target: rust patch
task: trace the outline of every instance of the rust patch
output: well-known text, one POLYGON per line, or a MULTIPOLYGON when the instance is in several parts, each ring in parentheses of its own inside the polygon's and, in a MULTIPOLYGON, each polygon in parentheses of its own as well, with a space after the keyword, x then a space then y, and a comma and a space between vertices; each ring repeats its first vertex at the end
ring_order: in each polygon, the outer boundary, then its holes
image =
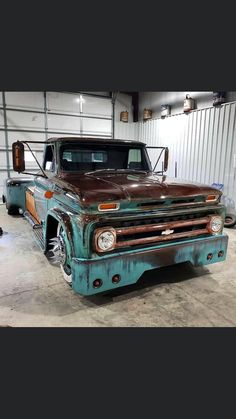
POLYGON ((41 221, 38 215, 36 210, 34 197, 33 192, 34 194, 33 188, 28 188, 26 191, 25 195, 26 199, 26 208, 32 216, 37 222, 39 225, 41 222, 41 221))
POLYGON ((75 256, 75 253, 73 241, 73 230, 71 222, 69 215, 58 208, 53 208, 52 212, 56 213, 60 221, 64 221, 63 222, 66 228, 66 233, 70 242, 72 250, 72 256, 75 256))
MULTIPOLYGON (((142 202, 147 203, 147 207, 142 209, 150 209, 148 203, 157 200, 163 200, 171 198, 183 197, 187 199, 192 197, 205 196, 212 194, 222 195, 220 191, 206 185, 195 185, 190 183, 172 182, 165 180, 151 172, 135 174, 136 180, 131 179, 130 173, 95 173, 89 176, 84 173, 79 173, 61 172, 59 176, 54 177, 55 182, 64 192, 71 192, 77 195, 80 203, 85 208, 102 202, 131 200, 137 202, 142 202)), ((182 204, 174 204, 174 207, 201 205, 206 202, 198 202, 182 204)))

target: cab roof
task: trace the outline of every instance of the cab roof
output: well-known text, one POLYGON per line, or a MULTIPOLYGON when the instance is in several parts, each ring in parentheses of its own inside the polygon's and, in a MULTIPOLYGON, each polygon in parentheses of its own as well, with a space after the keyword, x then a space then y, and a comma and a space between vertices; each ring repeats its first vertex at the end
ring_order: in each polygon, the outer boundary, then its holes
POLYGON ((71 136, 73 137, 53 137, 46 140, 47 143, 58 142, 72 142, 83 143, 104 144, 109 144, 128 145, 142 145, 142 146, 146 145, 146 144, 140 141, 129 140, 115 139, 100 138, 82 137, 75 137, 71 136))

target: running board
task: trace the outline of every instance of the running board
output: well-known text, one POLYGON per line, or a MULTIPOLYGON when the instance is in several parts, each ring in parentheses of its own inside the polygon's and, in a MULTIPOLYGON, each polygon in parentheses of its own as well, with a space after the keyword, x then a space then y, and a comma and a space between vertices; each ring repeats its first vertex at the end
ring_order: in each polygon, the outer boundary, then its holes
POLYGON ((25 211, 23 214, 26 219, 31 225, 34 228, 32 229, 38 228, 42 228, 41 224, 38 224, 37 222, 32 215, 31 215, 29 211, 25 211))
POLYGON ((25 211, 24 214, 24 216, 28 222, 29 222, 33 229, 34 234, 37 241, 37 242, 43 251, 44 249, 44 245, 43 236, 42 225, 37 223, 33 216, 28 212, 30 211, 25 211))

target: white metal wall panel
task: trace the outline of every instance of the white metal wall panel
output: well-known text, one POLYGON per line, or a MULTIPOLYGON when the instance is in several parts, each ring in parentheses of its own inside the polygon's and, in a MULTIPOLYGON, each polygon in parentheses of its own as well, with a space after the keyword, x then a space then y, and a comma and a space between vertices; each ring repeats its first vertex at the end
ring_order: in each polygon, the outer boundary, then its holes
POLYGON ((101 119, 94 119, 78 117, 70 116, 56 115, 48 114, 48 131, 59 132, 63 131, 63 133, 83 135, 104 136, 111 136, 111 120, 101 119))
POLYGON ((98 119, 82 118, 82 124, 81 129, 84 135, 90 135, 107 136, 111 136, 111 120, 98 119))
POLYGON ((110 98, 99 98, 81 94, 70 94, 53 92, 49 92, 47 95, 47 100, 48 114, 47 118, 49 131, 61 131, 81 135, 111 137, 112 125, 112 106, 110 98), (77 116, 62 116, 62 112, 72 114, 77 116), (53 115, 53 112, 58 112, 60 115, 53 115))
POLYGON ((91 115, 96 116, 100 116, 105 117, 103 116, 110 117, 111 119, 112 113, 112 108, 111 99, 107 98, 103 98, 91 97, 86 95, 82 95, 83 99, 82 104, 82 110, 83 114, 91 115))
MULTIPOLYGON (((8 142, 9 146, 8 150, 10 167, 9 168, 11 177, 19 177, 23 176, 13 171, 12 158, 12 150, 11 152, 12 143, 17 140, 24 140, 45 141, 45 134, 40 133, 24 132, 20 132, 14 131, 9 133, 8 134, 8 142)), ((1 198, 3 191, 3 184, 8 176, 7 170, 3 170, 7 168, 7 155, 5 145, 5 133, 0 131, 0 201, 1 203, 1 198)), ((41 144, 31 144, 31 148, 40 163, 42 163, 44 146, 41 144)), ((38 166, 37 166, 35 161, 29 161, 31 162, 26 161, 26 165, 27 170, 33 171, 38 170, 38 166)), ((26 159, 27 161, 27 149, 26 151, 26 159)))
POLYGON ((4 125, 4 121, 3 112, 4 111, 0 110, 0 127, 3 127, 4 125))
MULTIPOLYGON (((5 135, 3 131, 0 131, 0 171, 7 167, 6 151, 5 146, 5 135)), ((0 184, 0 189, 1 187, 1 182, 0 184)), ((1 195, 0 196, 0 201, 1 199, 1 195)), ((0 192, 1 193, 1 189, 0 192)))
POLYGON ((31 130, 29 129, 38 130, 44 130, 45 123, 44 114, 39 113, 21 112, 7 110, 7 124, 8 128, 17 130, 18 129, 24 129, 31 130))
POLYGON ((7 162, 5 149, 4 149, 0 147, 0 168, 2 169, 7 167, 7 162))
POLYGON ((88 95, 56 92, 47 92, 47 104, 48 112, 52 112, 54 111, 64 113, 68 113, 79 114, 81 113, 95 116, 106 117, 112 117, 112 106, 110 98, 100 97, 102 98, 88 96, 88 95))
POLYGON ((1 200, 3 192, 3 186, 5 182, 5 181, 8 177, 8 172, 6 171, 0 171, 0 205, 2 202, 2 200, 1 200))
MULTIPOLYGON (((208 184, 215 183, 224 183, 224 196, 223 201, 230 207, 235 208, 236 196, 236 129, 235 125, 236 121, 236 102, 223 105, 219 108, 212 107, 205 109, 195 111, 188 114, 183 114, 170 117, 163 119, 154 119, 149 121, 132 124, 116 123, 116 137, 134 139, 143 141, 152 146, 168 146, 170 150, 170 156, 168 174, 171 178, 175 176, 175 166, 177 162, 177 178, 208 184)), ((156 155, 156 151, 148 150, 153 164, 155 163, 156 155)))
MULTIPOLYGON (((13 142, 17 140, 36 140, 43 141, 47 138, 55 136, 79 136, 83 135, 112 138, 112 107, 111 98, 105 97, 98 98, 87 94, 52 92, 46 92, 46 96, 43 92, 5 92, 5 104, 7 124, 8 150, 6 148, 6 143, 2 92, 0 92, 0 181, 0 201, 2 196, 3 186, 3 181, 9 174, 14 177, 18 174, 12 171, 12 160, 11 147, 13 142), (9 166, 8 164, 7 155, 9 158, 9 166)), ((44 145, 36 144, 30 146, 36 153, 38 160, 42 162, 43 151, 44 145)), ((26 168, 32 171, 37 168, 36 162, 27 162, 26 168)))
POLYGON ((183 179, 208 184, 210 185, 215 182, 224 184, 224 195, 228 198, 223 198, 227 206, 235 208, 236 196, 236 129, 235 125, 236 117, 236 103, 234 102, 216 108, 212 107, 205 109, 195 111, 188 114, 183 114, 165 118, 166 119, 155 119, 145 122, 138 123, 138 136, 136 137, 150 145, 168 146, 170 150, 170 157, 168 174, 171 178, 175 176, 175 165, 177 162, 177 177, 183 179))
MULTIPOLYGON (((12 143, 18 140, 21 141, 31 141, 29 140, 36 141, 45 141, 45 133, 40 133, 42 132, 37 133, 28 131, 29 132, 25 132, 13 131, 9 133, 8 134, 8 140, 9 148, 11 151, 12 145, 12 143)), ((35 143, 37 144, 33 144, 29 145, 35 150, 43 150, 44 146, 43 144, 39 144, 35 143)), ((5 135, 3 131, 2 133, 4 135, 5 135)), ((1 137, 1 133, 0 135, 1 137)))
MULTIPOLYGON (((34 159, 33 161, 31 158, 32 156, 31 152, 27 150, 27 147, 25 150, 25 163, 26 171, 30 171, 35 169, 35 170, 39 171, 39 169, 37 164, 34 159), (30 158, 30 159, 28 158, 29 156, 30 158), (30 152, 30 156, 29 154, 30 152)), ((33 150, 32 148, 32 151, 41 165, 43 158, 43 149, 41 150, 33 150)), ((12 158, 12 152, 10 149, 9 154, 10 166, 11 176, 14 177, 16 172, 13 171, 12 158)))
POLYGON ((80 106, 79 99, 80 101, 80 96, 79 94, 75 94, 56 92, 47 92, 47 104, 48 112, 52 112, 71 113, 79 114, 80 112, 80 106))
MULTIPOLYGON (((69 116, 57 115, 48 115, 48 130, 61 132, 60 131, 71 133, 70 132, 78 133, 79 135, 80 131, 80 117, 69 116)), ((56 136, 54 135, 49 135, 52 136, 56 136)))
POLYGON ((8 107, 12 107, 21 109, 42 110, 44 109, 44 101, 43 92, 6 92, 5 94, 6 102, 6 106, 8 107))
POLYGON ((132 123, 116 122, 115 127, 115 136, 113 136, 117 139, 123 139, 136 140, 138 137, 139 128, 139 124, 137 123, 132 123))
MULTIPOLYGON (((4 180, 5 180, 8 174, 7 171, 7 160, 5 142, 5 132, 0 130, 0 204, 1 202, 1 196, 2 198, 4 180)), ((0 110, 0 129, 3 129, 4 127, 4 121, 3 114, 3 110, 0 110)), ((0 99, 1 97, 0 107, 2 104, 2 94, 0 91, 0 99)))

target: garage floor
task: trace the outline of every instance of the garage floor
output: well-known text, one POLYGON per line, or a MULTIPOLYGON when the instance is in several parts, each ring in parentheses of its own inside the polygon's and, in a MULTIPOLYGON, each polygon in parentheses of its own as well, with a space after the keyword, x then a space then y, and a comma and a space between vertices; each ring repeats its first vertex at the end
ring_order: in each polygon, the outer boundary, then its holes
POLYGON ((236 326, 236 229, 227 229, 230 238, 228 256, 226 262, 215 264, 207 268, 194 268, 188 264, 183 264, 160 269, 146 273, 137 285, 123 288, 110 295, 101 296, 83 297, 74 293, 64 281, 59 268, 54 266, 50 265, 36 243, 30 226, 26 220, 19 216, 8 216, 4 206, 0 204, 0 226, 4 229, 4 234, 0 239, 0 326, 152 326, 236 326))

